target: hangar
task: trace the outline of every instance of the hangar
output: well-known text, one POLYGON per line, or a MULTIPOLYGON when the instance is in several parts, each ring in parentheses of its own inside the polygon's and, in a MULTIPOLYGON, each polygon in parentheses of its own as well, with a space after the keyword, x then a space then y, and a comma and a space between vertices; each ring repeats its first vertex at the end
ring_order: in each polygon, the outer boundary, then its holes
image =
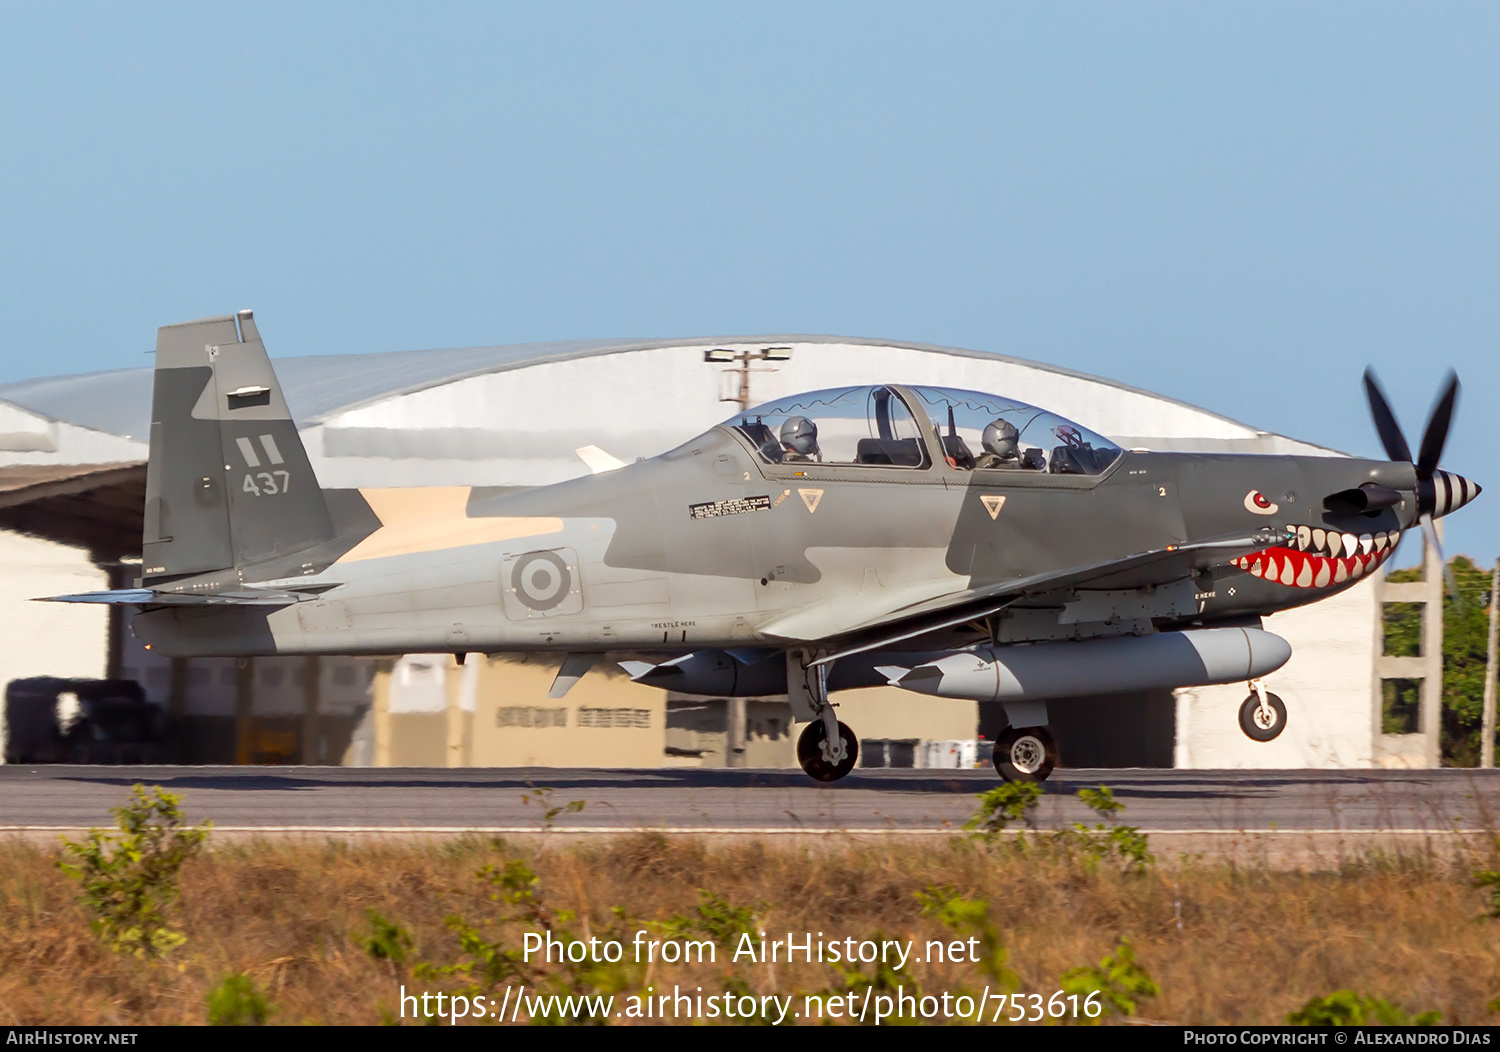
MULTIPOLYGON (((41 677, 131 679, 173 719, 182 762, 521 766, 794 766, 789 711, 782 700, 680 697, 597 670, 563 700, 546 699, 554 668, 535 659, 475 656, 460 667, 450 654, 355 658, 165 659, 147 652, 130 634, 127 617, 94 607, 43 606, 24 597, 127 586, 138 571, 152 378, 146 367, 0 385, 0 558, 9 584, 0 608, 9 644, 0 655, 0 683, 41 677)), ((828 336, 774 335, 661 340, 603 340, 278 359, 275 365, 319 480, 328 487, 539 486, 586 473, 587 446, 626 461, 671 449, 744 407, 802 390, 890 382, 992 391, 1056 411, 1132 449, 1336 456, 1340 454, 1106 379, 998 354, 914 343, 828 336)), ((1423 658, 1384 656, 1379 615, 1386 601, 1438 604, 1441 575, 1429 571, 1421 584, 1387 585, 1381 577, 1311 606, 1274 615, 1266 626, 1293 642, 1295 657, 1268 681, 1292 712, 1287 732, 1270 744, 1251 743, 1240 734, 1234 714, 1245 690, 1236 686, 1084 699, 1053 706, 1064 766, 1337 767, 1437 765, 1438 617, 1429 618, 1423 658), (1391 717, 1392 683, 1420 685, 1420 716, 1403 721, 1391 717)), ((864 763, 938 766, 974 763, 976 740, 993 739, 1005 723, 1002 711, 876 687, 839 697, 841 716, 866 744, 864 763)))

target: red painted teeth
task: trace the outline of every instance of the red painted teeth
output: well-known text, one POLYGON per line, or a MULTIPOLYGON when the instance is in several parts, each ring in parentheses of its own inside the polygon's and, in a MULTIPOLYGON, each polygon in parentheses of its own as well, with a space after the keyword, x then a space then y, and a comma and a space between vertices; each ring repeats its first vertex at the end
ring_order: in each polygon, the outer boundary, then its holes
POLYGON ((1376 568, 1392 554, 1400 537, 1399 530, 1357 535, 1304 526, 1288 525, 1286 545, 1278 545, 1235 560, 1234 565, 1254 576, 1286 586, 1300 588, 1324 588, 1358 578, 1376 568))

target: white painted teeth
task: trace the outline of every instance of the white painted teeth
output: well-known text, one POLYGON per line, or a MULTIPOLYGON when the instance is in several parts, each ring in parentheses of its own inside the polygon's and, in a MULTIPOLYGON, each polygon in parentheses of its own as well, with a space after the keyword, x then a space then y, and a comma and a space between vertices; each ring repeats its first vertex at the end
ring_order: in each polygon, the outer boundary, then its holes
POLYGON ((1400 531, 1384 531, 1360 535, 1349 533, 1342 534, 1308 526, 1295 526, 1288 524, 1287 537, 1284 546, 1296 551, 1309 552, 1325 558, 1351 557, 1360 554, 1382 553, 1395 547, 1400 537, 1400 531))
POLYGON ((1279 584, 1301 588, 1323 588, 1357 579, 1381 564, 1395 548, 1401 531, 1381 531, 1358 535, 1289 524, 1285 539, 1260 552, 1233 560, 1233 564, 1248 573, 1279 584), (1292 555, 1287 550, 1309 553, 1305 557, 1292 555))

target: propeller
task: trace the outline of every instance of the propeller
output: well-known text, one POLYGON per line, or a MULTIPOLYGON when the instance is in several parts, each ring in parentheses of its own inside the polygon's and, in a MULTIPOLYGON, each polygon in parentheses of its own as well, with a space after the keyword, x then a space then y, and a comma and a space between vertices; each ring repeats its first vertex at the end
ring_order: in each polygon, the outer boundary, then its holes
POLYGON ((1364 383, 1375 426, 1388 457, 1393 461, 1413 463, 1417 476, 1417 497, 1419 520, 1427 541, 1437 555, 1445 576, 1450 594, 1456 601, 1459 597, 1456 581, 1449 567, 1433 522, 1434 518, 1471 499, 1470 488, 1477 496, 1478 486, 1437 468, 1449 431, 1460 385, 1456 373, 1450 369, 1441 393, 1430 414, 1422 437, 1418 458, 1413 462, 1409 446, 1371 366, 1364 372, 1364 383), (1453 480, 1459 483, 1460 500, 1453 500, 1453 480), (1443 490, 1440 501, 1439 480, 1443 490))

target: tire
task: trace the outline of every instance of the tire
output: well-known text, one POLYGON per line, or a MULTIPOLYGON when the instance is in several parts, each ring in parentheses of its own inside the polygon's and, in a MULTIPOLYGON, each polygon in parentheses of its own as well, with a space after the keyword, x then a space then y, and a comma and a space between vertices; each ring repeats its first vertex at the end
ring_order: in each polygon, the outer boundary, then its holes
POLYGON ((822 782, 832 782, 843 778, 852 771, 858 761, 858 739, 842 721, 838 723, 839 732, 845 749, 844 759, 837 765, 830 764, 823 758, 821 747, 827 736, 822 719, 817 719, 808 725, 799 737, 797 747, 798 760, 804 771, 815 780, 822 782))
POLYGON ((1020 728, 1008 727, 996 741, 992 761, 997 771, 1005 781, 1039 783, 1046 780, 1057 764, 1058 752, 1054 739, 1044 727, 1020 728))
POLYGON ((1287 725, 1287 710, 1281 699, 1273 693, 1267 692, 1266 698, 1274 718, 1274 723, 1265 726, 1261 717, 1259 697, 1253 691, 1240 706, 1239 715, 1239 724, 1246 736, 1257 742, 1268 742, 1279 736, 1287 725))

